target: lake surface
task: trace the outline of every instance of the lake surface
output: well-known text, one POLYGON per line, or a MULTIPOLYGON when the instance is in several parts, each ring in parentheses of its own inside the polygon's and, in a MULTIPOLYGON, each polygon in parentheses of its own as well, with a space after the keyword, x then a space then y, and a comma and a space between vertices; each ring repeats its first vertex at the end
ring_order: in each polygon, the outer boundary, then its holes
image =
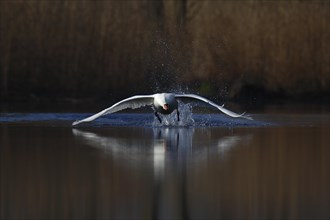
POLYGON ((330 115, 328 111, 318 113, 264 113, 252 114, 254 121, 242 119, 232 119, 220 114, 193 114, 188 108, 185 118, 178 124, 171 115, 162 125, 149 113, 129 113, 109 115, 94 122, 73 128, 71 124, 74 120, 81 119, 90 114, 83 113, 0 113, 0 156, 1 160, 0 197, 0 219, 7 219, 330 219, 330 115))

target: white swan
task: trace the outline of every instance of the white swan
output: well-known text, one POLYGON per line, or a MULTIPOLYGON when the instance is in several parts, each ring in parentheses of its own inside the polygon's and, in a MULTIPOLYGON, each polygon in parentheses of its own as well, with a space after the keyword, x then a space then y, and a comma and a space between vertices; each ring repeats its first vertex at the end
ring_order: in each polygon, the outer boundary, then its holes
POLYGON ((178 108, 178 100, 184 101, 201 101, 207 103, 212 106, 216 108, 226 114, 232 117, 239 117, 251 120, 253 119, 249 116, 244 114, 238 114, 227 109, 223 107, 224 105, 220 106, 209 100, 203 97, 197 95, 191 94, 184 94, 162 93, 159 93, 151 95, 137 95, 123 100, 91 116, 84 119, 73 122, 73 126, 77 125, 84 122, 88 122, 92 121, 101 116, 119 111, 124 109, 131 108, 133 109, 138 108, 145 106, 150 106, 153 108, 155 115, 161 123, 161 119, 157 113, 165 114, 169 114, 176 110, 177 112, 178 121, 180 120, 178 108))

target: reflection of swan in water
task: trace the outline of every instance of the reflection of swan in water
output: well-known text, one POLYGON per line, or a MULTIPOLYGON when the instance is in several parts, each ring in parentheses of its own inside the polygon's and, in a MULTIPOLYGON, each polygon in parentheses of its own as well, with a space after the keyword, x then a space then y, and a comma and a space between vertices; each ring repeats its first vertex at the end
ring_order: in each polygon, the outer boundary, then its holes
POLYGON ((153 146, 154 150, 154 164, 155 178, 162 178, 165 167, 165 158, 166 152, 175 152, 174 156, 180 161, 184 160, 190 154, 192 150, 192 138, 194 133, 194 129, 190 128, 153 128, 154 138, 153 146))
POLYGON ((125 159, 139 163, 152 163, 156 177, 162 174, 165 167, 165 156, 166 152, 177 152, 177 157, 182 158, 191 152, 192 146, 192 137, 195 129, 190 128, 155 128, 153 129, 145 129, 142 135, 133 131, 125 138, 112 134, 108 136, 94 133, 89 131, 84 131, 76 129, 72 130, 73 134, 87 144, 91 146, 99 149, 118 158, 125 159), (151 136, 149 138, 145 136, 151 136))
POLYGON ((188 161, 194 161, 194 165, 209 159, 211 155, 225 155, 234 147, 242 143, 246 143, 252 137, 248 135, 239 136, 235 135, 228 135, 215 138, 210 135, 205 135, 210 130, 204 129, 182 128, 147 128, 143 129, 139 128, 118 128, 118 130, 112 130, 103 134, 104 131, 99 130, 98 134, 94 133, 98 130, 96 129, 92 132, 73 129, 73 134, 83 142, 99 149, 119 160, 124 160, 124 164, 131 165, 135 167, 140 164, 144 164, 145 169, 151 168, 154 175, 153 188, 153 214, 152 218, 156 219, 160 218, 171 219, 176 218, 178 215, 184 218, 188 218, 188 207, 189 203, 186 190, 189 183, 187 175, 187 171, 188 161), (174 204, 166 202, 173 199, 178 202, 174 204), (204 140, 199 143, 199 139, 204 140))
POLYGON ((97 129, 92 132, 90 131, 83 131, 79 129, 73 129, 72 131, 74 135, 87 144, 91 146, 99 149, 116 157, 138 160, 140 159, 145 160, 147 156, 152 156, 156 164, 158 159, 161 160, 160 155, 165 156, 166 153, 176 152, 175 153, 176 158, 183 159, 189 157, 200 157, 207 153, 213 153, 217 152, 223 154, 227 152, 233 147, 251 139, 251 135, 224 135, 219 138, 214 138, 208 137, 207 139, 212 139, 214 140, 198 143, 199 135, 201 135, 201 139, 206 139, 207 136, 203 132, 207 131, 207 129, 197 129, 197 134, 195 135, 195 128, 164 128, 159 127, 155 128, 144 128, 141 132, 141 128, 119 128, 118 132, 109 131, 109 132, 104 131, 96 133, 97 129), (197 137, 193 144, 193 136, 197 137), (199 152, 196 155, 192 152, 199 152))
MULTIPOLYGON (((135 138, 133 142, 130 137, 127 137, 127 139, 119 137, 115 137, 107 136, 90 132, 80 130, 76 129, 71 130, 75 136, 78 137, 87 144, 91 146, 99 149, 104 151, 104 153, 110 153, 118 156, 120 154, 126 154, 128 155, 137 154, 137 155, 142 152, 142 150, 139 146, 143 140, 143 139, 139 138, 135 138)), ((149 143, 144 143, 147 144, 149 143)))
POLYGON ((199 139, 204 139, 208 136, 203 133, 207 132, 207 129, 197 129, 197 134, 195 135, 195 128, 161 128, 146 128, 141 130, 141 128, 118 128, 117 132, 110 131, 108 132, 104 131, 96 133, 97 129, 94 129, 94 132, 88 131, 84 131, 77 129, 72 130, 73 134, 82 141, 91 146, 99 149, 117 158, 129 160, 130 164, 133 162, 138 163, 147 163, 153 167, 156 176, 161 176, 165 167, 165 164, 167 156, 171 160, 185 161, 187 158, 191 158, 195 161, 201 161, 207 159, 210 154, 214 155, 219 154, 223 156, 234 147, 251 139, 251 135, 245 135, 241 136, 235 135, 225 135, 210 141, 201 141, 199 144, 199 139), (193 136, 197 137, 193 144, 193 136))

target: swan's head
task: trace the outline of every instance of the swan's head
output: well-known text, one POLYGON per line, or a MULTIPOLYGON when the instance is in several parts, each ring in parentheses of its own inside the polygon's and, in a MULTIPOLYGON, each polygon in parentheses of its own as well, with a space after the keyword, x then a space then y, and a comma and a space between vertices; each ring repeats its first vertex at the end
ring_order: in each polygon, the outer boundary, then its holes
POLYGON ((169 112, 169 111, 171 112, 175 109, 177 108, 177 100, 176 102, 174 94, 168 93, 162 93, 158 94, 155 94, 154 99, 154 104, 158 109, 163 110, 169 112))

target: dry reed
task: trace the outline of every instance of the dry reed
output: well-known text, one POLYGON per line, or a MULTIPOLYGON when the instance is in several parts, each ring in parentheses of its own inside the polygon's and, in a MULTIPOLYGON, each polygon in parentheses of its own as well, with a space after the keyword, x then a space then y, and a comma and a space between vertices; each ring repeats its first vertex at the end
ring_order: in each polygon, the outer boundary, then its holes
POLYGON ((173 1, 150 1, 146 0, 134 1, 47 1, 0 1, 0 88, 2 98, 31 96, 84 98, 110 95, 121 96, 167 89, 178 89, 185 85, 195 87, 208 95, 224 91, 230 98, 240 95, 248 88, 256 87, 270 93, 282 93, 292 97, 296 96, 329 94, 330 86, 330 24, 330 9, 328 1, 196 1, 191 0, 173 1))

